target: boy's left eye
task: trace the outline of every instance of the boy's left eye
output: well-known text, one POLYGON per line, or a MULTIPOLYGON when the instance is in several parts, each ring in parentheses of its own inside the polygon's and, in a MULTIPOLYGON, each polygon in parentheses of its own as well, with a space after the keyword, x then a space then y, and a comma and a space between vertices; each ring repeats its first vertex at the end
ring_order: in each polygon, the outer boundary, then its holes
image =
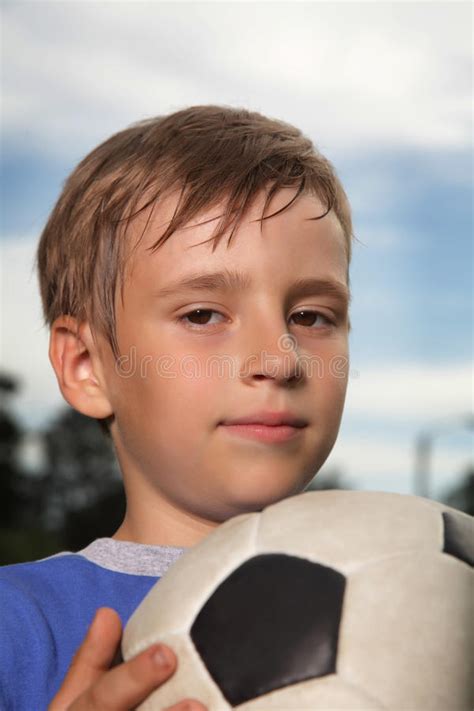
POLYGON ((301 310, 296 312, 291 317, 298 316, 303 316, 303 320, 309 316, 309 320, 313 322, 310 324, 306 323, 300 324, 306 327, 311 327, 314 323, 314 319, 320 317, 324 321, 323 325, 328 326, 334 325, 332 321, 326 316, 320 312, 316 311, 308 310, 301 310))
MULTIPOLYGON (((195 330, 200 330, 199 327, 209 325, 209 314, 218 314, 222 316, 219 312, 211 309, 196 309, 183 315, 177 318, 177 320, 191 325, 186 319, 193 318, 197 320, 197 323, 193 323, 192 327, 195 330)), ((324 321, 321 326, 325 327, 334 325, 332 321, 326 316, 320 312, 309 310, 299 310, 292 315, 292 317, 303 317, 303 320, 310 321, 311 323, 298 324, 304 327, 312 328, 314 325, 314 321, 319 317, 324 321)))

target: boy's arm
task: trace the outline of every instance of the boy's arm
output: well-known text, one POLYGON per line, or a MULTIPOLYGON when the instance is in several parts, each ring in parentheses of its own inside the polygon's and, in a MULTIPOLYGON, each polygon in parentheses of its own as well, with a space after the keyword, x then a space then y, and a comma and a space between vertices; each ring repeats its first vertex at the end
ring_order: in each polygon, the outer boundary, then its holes
MULTIPOLYGON (((59 691, 49 706, 48 711, 122 711, 128 711, 143 701, 175 672, 177 665, 176 655, 170 648, 163 645, 154 645, 129 661, 111 669, 111 665, 119 645, 122 631, 119 615, 112 608, 100 608, 95 617, 81 646, 74 657, 70 668, 59 691), (158 653, 161 647, 165 653, 164 662, 158 653)), ((188 699, 170 707, 165 711, 207 711, 207 708, 197 701, 188 699)))

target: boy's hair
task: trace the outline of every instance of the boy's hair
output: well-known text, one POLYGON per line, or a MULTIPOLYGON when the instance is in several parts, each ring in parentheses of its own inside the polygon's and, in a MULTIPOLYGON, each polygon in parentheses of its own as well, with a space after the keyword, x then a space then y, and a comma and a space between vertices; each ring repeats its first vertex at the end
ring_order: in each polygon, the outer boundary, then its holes
POLYGON ((205 209, 218 204, 226 205, 211 239, 214 249, 226 231, 232 226, 229 242, 258 193, 270 187, 260 221, 278 214, 264 215, 271 199, 281 187, 299 187, 296 195, 287 205, 303 192, 315 193, 322 201, 326 211, 321 216, 333 209, 343 229, 348 266, 351 258, 352 223, 348 200, 331 163, 316 150, 311 141, 292 125, 243 109, 224 106, 203 105, 190 107, 171 114, 140 121, 113 135, 87 155, 70 175, 40 237, 36 257, 45 325, 50 327, 58 316, 65 314, 75 317, 80 323, 86 320, 106 338, 115 357, 120 356, 116 337, 115 296, 119 286, 123 304, 124 273, 128 255, 126 232, 134 217, 172 192, 179 191, 180 198, 172 219, 163 235, 149 248, 154 252, 177 230, 205 209))

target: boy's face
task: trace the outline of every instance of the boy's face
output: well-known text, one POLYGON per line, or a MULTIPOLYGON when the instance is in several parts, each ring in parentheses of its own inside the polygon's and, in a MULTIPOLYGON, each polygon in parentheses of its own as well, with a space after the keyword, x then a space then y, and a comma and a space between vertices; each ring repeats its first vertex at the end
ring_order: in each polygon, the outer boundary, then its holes
MULTIPOLYGON (((326 211, 317 197, 302 195, 287 209, 259 225, 265 196, 261 194, 227 247, 227 234, 212 253, 212 242, 194 246, 210 237, 217 221, 188 226, 176 233, 154 253, 146 250, 163 232, 176 206, 176 197, 158 206, 130 265, 124 291, 124 305, 117 299, 117 336, 122 359, 115 364, 109 349, 105 371, 108 396, 115 417, 112 432, 128 491, 129 505, 134 506, 134 490, 150 502, 160 500, 204 526, 214 525, 234 515, 255 510, 302 491, 325 461, 335 443, 343 410, 348 374, 348 305, 327 290, 298 292, 292 288, 299 279, 333 280, 347 290, 344 238, 339 222, 332 212, 321 220, 310 220, 326 211), (287 441, 268 442, 241 436, 220 423, 263 411, 287 411, 308 422, 287 441), (204 288, 200 290, 173 288, 174 283, 191 276, 227 271, 241 272, 250 283, 232 290, 204 288), (160 296, 158 292, 169 287, 170 294, 160 296)), ((266 215, 281 208, 296 194, 294 189, 283 189, 273 198, 266 215)), ((138 239, 149 214, 147 210, 131 228, 133 243, 138 239)), ((195 223, 218 217, 223 211, 213 207, 197 217, 195 223)))

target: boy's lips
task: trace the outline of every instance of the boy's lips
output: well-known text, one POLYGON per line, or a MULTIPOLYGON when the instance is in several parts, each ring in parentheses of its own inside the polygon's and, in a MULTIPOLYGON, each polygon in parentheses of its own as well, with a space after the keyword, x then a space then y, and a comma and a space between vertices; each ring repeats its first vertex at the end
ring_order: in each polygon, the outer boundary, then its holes
POLYGON ((299 417, 288 411, 260 411, 252 414, 241 417, 223 420, 220 424, 228 426, 243 425, 262 425, 270 427, 287 426, 295 428, 303 428, 309 423, 304 418, 299 417))
POLYGON ((230 425, 221 425, 226 433, 237 436, 268 443, 282 443, 292 440, 301 435, 305 428, 287 425, 272 425, 272 426, 261 424, 232 424, 230 425))
POLYGON ((261 411, 253 414, 237 418, 228 419, 220 423, 230 434, 245 438, 267 443, 283 443, 295 439, 309 423, 304 418, 298 417, 292 413, 287 411, 261 411))

